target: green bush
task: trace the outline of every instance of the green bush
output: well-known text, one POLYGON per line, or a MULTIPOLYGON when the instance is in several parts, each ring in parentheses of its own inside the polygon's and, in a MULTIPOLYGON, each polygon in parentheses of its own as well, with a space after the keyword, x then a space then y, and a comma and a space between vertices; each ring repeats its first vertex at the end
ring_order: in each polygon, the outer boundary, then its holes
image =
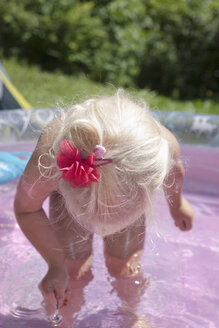
MULTIPOLYGON (((93 9, 93 17, 100 17, 107 32, 108 38, 107 42, 103 47, 108 54, 106 63, 96 68, 99 76, 103 76, 106 81, 110 81, 119 85, 126 86, 135 86, 141 69, 139 64, 144 53, 145 36, 144 25, 144 19, 146 12, 144 2, 141 0, 131 0, 127 1, 121 0, 115 0, 113 1, 96 1, 96 5, 93 9)), ((97 51, 96 56, 101 56, 101 52, 97 51)), ((93 75, 96 79, 98 75, 93 75)))
POLYGON ((218 91, 219 83, 219 5, 218 1, 198 0, 181 0, 177 1, 173 0, 168 0, 164 2, 157 0, 150 0, 151 7, 148 7, 148 13, 153 21, 154 28, 147 31, 147 35, 145 47, 145 58, 140 62, 141 70, 138 82, 139 86, 148 86, 165 94, 170 94, 186 98, 203 97, 210 96, 218 91), (148 82, 145 77, 149 78, 148 82))
POLYGON ((148 87, 163 94, 171 95, 177 98, 197 98, 216 97, 219 84, 219 4, 217 0, 111 0, 95 0, 91 1, 83 0, 21 0, 0 0, 0 45, 4 56, 14 55, 26 58, 31 62, 39 63, 43 68, 51 70, 60 69, 68 73, 85 73, 95 80, 103 82, 110 82, 115 85, 148 87))
POLYGON ((105 1, 100 0, 97 7, 92 8, 95 15, 101 18, 109 35, 113 53, 106 64, 111 68, 104 66, 104 75, 107 80, 116 81, 124 85, 130 85, 134 84, 142 88, 148 87, 161 93, 179 98, 193 98, 197 97, 204 98, 208 96, 217 95, 219 84, 219 5, 218 1, 212 0, 131 0, 127 1, 123 0, 105 1))
POLYGON ((101 20, 97 17, 91 17, 91 11, 94 4, 87 1, 81 4, 80 1, 62 0, 52 0, 48 1, 40 0, 24 0, 20 1, 14 0, 1 0, 0 9, 0 29, 2 37, 0 45, 3 49, 3 55, 15 55, 19 57, 25 57, 31 62, 39 63, 43 68, 50 69, 61 69, 69 73, 81 71, 89 71, 93 69, 94 64, 92 54, 96 48, 100 47, 105 37, 105 32, 102 26, 101 20))

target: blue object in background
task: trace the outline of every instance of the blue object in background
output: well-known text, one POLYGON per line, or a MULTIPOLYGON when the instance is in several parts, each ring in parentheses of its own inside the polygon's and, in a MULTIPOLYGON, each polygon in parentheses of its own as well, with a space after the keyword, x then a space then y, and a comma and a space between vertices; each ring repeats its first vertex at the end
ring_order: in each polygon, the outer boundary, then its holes
POLYGON ((28 152, 16 152, 10 153, 4 152, 0 152, 0 185, 4 184, 13 180, 21 176, 32 153, 28 152))

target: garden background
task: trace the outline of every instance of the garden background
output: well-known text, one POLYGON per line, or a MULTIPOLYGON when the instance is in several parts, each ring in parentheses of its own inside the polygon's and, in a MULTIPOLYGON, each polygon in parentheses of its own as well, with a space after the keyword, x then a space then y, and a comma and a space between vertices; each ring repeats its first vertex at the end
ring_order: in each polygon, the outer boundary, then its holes
POLYGON ((0 0, 0 57, 13 82, 34 107, 53 107, 60 103, 64 104, 73 101, 77 101, 82 97, 92 94, 113 93, 117 87, 122 87, 134 94, 145 99, 153 109, 178 110, 219 114, 219 0, 114 0, 110 1, 104 0, 82 1, 76 0, 0 0))

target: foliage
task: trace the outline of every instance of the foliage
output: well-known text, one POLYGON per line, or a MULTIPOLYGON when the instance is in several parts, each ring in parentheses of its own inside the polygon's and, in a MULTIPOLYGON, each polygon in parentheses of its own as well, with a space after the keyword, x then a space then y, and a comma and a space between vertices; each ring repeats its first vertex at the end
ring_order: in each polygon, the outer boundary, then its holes
POLYGON ((80 5, 80 1, 62 0, 52 0, 48 1, 40 0, 24 0, 20 1, 14 0, 1 0, 0 9, 0 28, 2 36, 1 46, 4 50, 4 55, 14 55, 27 58, 29 61, 41 64, 42 68, 51 69, 61 68, 67 72, 82 71, 91 70, 94 64, 91 54, 96 48, 100 47, 105 36, 101 20, 97 17, 91 17, 91 11, 94 3, 87 1, 80 5))
POLYGON ((149 8, 150 16, 154 23, 154 29, 148 29, 145 50, 145 59, 141 63, 141 73, 139 76, 139 85, 142 86, 148 85, 165 94, 170 94, 184 98, 202 97, 209 96, 218 91, 219 81, 219 12, 219 3, 215 1, 201 0, 179 0, 181 1, 169 0, 164 2, 157 0, 150 0, 152 10, 149 8), (144 76, 149 76, 150 83, 145 82, 144 76))
MULTIPOLYGON (((14 84, 33 107, 38 108, 44 108, 48 107, 53 108, 59 106, 66 106, 69 104, 81 102, 84 99, 92 95, 109 95, 114 94, 116 90, 112 85, 94 82, 83 76, 67 75, 57 71, 54 73, 42 71, 35 65, 28 65, 22 61, 18 61, 12 58, 8 59, 3 58, 3 64, 12 80, 14 84)), ((139 90, 132 88, 127 89, 132 95, 138 99, 144 99, 149 105, 153 109, 190 112, 193 113, 200 113, 219 114, 219 103, 209 100, 201 101, 200 99, 191 101, 184 101, 174 100, 164 96, 159 96, 154 92, 144 89, 139 90)))
POLYGON ((177 98, 197 98, 216 97, 219 84, 219 4, 217 0, 128 0, 95 0, 91 1, 83 0, 21 0, 0 0, 0 29, 1 33, 0 46, 5 56, 14 55, 26 58, 31 62, 39 63, 41 67, 51 70, 61 69, 65 72, 76 74, 82 72, 87 74, 96 81, 108 82, 121 86, 135 86, 146 87, 177 98))

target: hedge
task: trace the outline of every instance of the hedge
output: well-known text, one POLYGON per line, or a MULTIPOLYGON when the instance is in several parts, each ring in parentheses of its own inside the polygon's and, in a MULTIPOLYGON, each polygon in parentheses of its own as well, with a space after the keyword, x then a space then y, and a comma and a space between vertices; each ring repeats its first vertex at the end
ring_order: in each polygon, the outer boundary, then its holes
POLYGON ((86 74, 96 81, 109 82, 117 86, 137 86, 142 88, 146 87, 177 98, 196 98, 217 97, 217 92, 219 85, 219 4, 217 0, 117 0, 108 1, 104 0, 85 1, 73 0, 0 0, 0 48, 3 56, 15 56, 25 58, 30 62, 39 64, 43 69, 52 70, 60 69, 69 74, 86 74))

